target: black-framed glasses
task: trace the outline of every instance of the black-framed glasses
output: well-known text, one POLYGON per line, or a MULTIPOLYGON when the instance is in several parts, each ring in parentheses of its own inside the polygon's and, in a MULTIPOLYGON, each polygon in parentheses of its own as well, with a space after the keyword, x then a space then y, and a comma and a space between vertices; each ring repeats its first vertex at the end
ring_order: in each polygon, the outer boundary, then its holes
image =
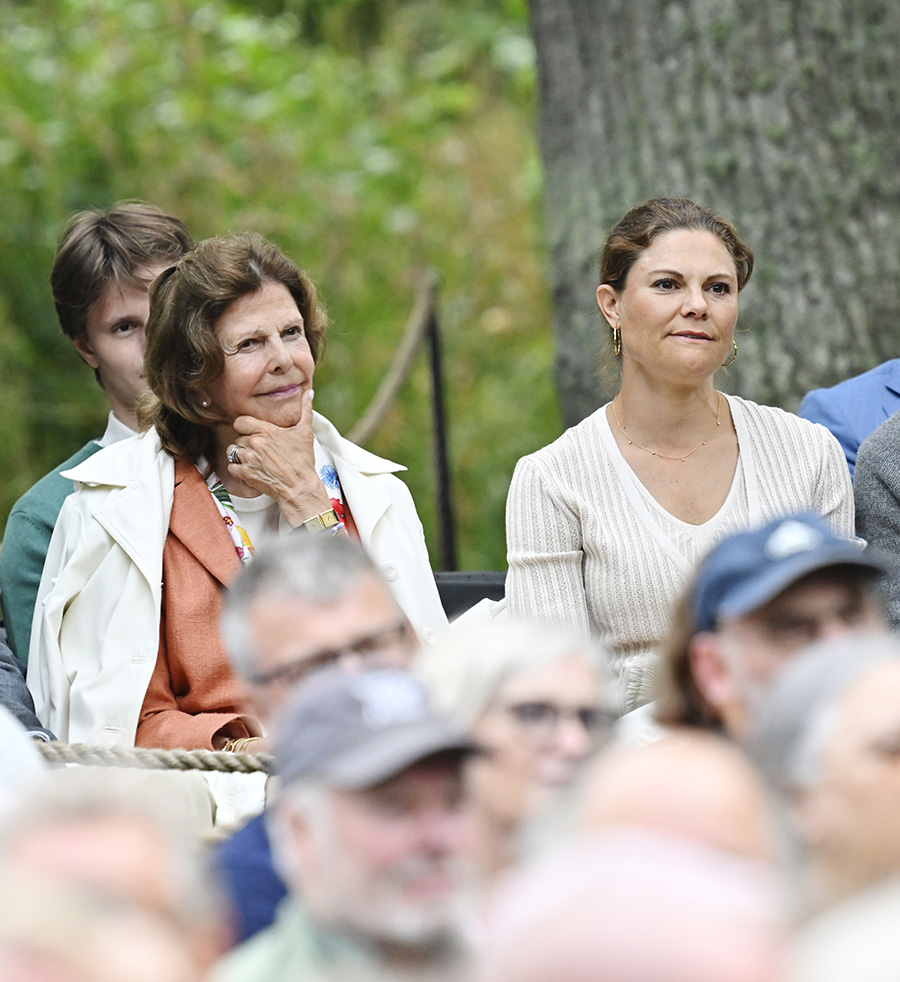
POLYGON ((256 686, 267 686, 275 684, 290 686, 315 669, 347 660, 364 660, 378 657, 410 640, 413 631, 407 619, 403 618, 394 624, 375 632, 360 636, 344 645, 314 650, 270 671, 248 676, 249 683, 256 686))
POLYGON ((598 739, 611 728, 616 718, 615 714, 609 710, 596 706, 561 706, 553 702, 536 700, 516 703, 504 707, 506 712, 530 735, 538 739, 548 739, 554 735, 563 721, 577 721, 591 739, 598 739))

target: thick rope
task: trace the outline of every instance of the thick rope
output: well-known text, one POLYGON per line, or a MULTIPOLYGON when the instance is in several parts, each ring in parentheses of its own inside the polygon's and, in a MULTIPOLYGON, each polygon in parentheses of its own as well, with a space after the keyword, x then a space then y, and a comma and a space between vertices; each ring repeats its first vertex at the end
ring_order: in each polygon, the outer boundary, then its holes
POLYGON ((415 300, 401 341, 388 372, 366 410, 346 436, 350 441, 362 446, 366 445, 385 417, 411 370, 415 356, 425 336, 437 302, 438 276, 433 270, 427 270, 418 277, 415 300))
POLYGON ((48 763, 59 765, 74 763, 83 765, 129 767, 156 769, 213 771, 231 773, 248 773, 263 772, 269 774, 274 773, 274 760, 271 755, 239 753, 221 751, 144 748, 107 748, 82 744, 34 741, 37 747, 48 763))

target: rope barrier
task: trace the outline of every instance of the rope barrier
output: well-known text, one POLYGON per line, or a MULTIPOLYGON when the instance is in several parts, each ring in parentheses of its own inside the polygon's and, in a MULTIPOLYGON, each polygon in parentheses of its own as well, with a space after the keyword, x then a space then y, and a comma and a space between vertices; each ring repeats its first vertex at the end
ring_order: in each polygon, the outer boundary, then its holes
POLYGON ((36 746, 48 763, 59 765, 74 763, 85 765, 126 767, 154 769, 214 771, 228 773, 274 773, 274 758, 267 754, 237 753, 222 751, 146 748, 108 748, 77 743, 43 742, 35 741, 36 746))
POLYGON ((363 414, 346 436, 350 441, 361 446, 366 445, 385 417, 411 370, 415 356, 424 339, 433 313, 436 307, 439 281, 437 274, 432 270, 428 270, 419 275, 416 287, 416 297, 401 341, 388 372, 378 390, 363 414))

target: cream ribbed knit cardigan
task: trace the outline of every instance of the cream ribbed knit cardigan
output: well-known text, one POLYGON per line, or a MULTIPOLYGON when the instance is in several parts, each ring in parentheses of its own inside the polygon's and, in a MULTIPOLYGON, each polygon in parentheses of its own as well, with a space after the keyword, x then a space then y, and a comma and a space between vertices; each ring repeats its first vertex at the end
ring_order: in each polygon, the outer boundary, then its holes
POLYGON ((556 621, 598 638, 614 654, 629 706, 647 698, 648 674, 652 672, 653 650, 666 631, 670 611, 698 560, 723 536, 782 514, 811 509, 826 517, 839 535, 854 535, 853 501, 848 469, 838 442, 826 428, 777 409, 730 396, 728 400, 739 443, 738 467, 728 497, 717 514, 701 526, 688 525, 666 512, 640 483, 618 449, 603 407, 554 442, 518 462, 510 487, 506 517, 509 571, 506 590, 510 611, 521 616, 556 621))

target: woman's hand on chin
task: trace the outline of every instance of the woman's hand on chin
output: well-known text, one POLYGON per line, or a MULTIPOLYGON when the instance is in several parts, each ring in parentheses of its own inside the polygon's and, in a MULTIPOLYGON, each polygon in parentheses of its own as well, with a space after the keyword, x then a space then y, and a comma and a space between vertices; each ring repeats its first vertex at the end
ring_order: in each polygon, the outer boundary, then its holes
POLYGON ((236 417, 232 425, 238 436, 233 446, 237 446, 239 463, 228 463, 227 468, 230 475, 250 487, 275 499, 286 521, 294 527, 329 508, 330 500, 315 468, 312 397, 311 389, 304 397, 300 419, 294 426, 283 427, 249 416, 236 417))

